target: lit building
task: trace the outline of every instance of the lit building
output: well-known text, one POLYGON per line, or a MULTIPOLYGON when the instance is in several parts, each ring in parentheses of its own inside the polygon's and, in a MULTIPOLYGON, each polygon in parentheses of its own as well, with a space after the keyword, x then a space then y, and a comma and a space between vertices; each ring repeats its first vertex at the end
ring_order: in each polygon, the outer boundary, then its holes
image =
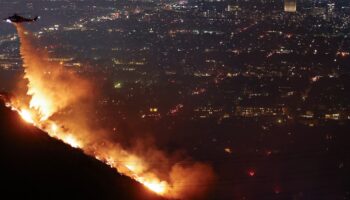
POLYGON ((296 12, 296 0, 284 0, 284 11, 287 12, 296 12))
POLYGON ((335 3, 331 2, 327 4, 327 8, 328 14, 333 14, 335 9, 335 3))

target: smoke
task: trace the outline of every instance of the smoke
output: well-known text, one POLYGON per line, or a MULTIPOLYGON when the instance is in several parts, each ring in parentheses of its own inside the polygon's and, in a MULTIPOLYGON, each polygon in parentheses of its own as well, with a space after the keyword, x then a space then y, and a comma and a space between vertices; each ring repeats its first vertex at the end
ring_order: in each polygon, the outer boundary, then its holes
POLYGON ((27 83, 27 87, 21 87, 15 95, 11 102, 14 108, 21 114, 24 119, 45 131, 51 136, 61 140, 69 144, 73 147, 80 148, 87 154, 90 155, 114 168, 119 172, 132 178, 141 183, 151 190, 165 197, 177 199, 190 199, 201 198, 205 193, 214 179, 214 174, 212 168, 207 165, 193 161, 185 157, 180 157, 176 155, 169 155, 158 149, 152 140, 142 139, 136 139, 131 148, 126 148, 121 145, 121 141, 115 141, 109 132, 101 128, 92 125, 94 120, 93 116, 94 110, 93 105, 95 95, 91 95, 93 90, 93 86, 90 82, 76 74, 73 70, 69 70, 59 63, 50 61, 50 57, 46 51, 41 48, 36 47, 33 42, 35 38, 20 25, 16 25, 21 44, 20 51, 23 61, 25 72, 24 78, 27 83))
POLYGON ((27 95, 31 96, 30 107, 38 110, 42 120, 46 120, 56 112, 61 110, 73 104, 84 97, 86 98, 90 87, 87 81, 80 78, 72 71, 68 70, 58 63, 50 62, 47 52, 35 47, 28 38, 32 36, 26 31, 24 29, 22 25, 16 25, 21 45, 20 50, 25 70, 25 74, 24 78, 28 80, 28 88, 27 95))
POLYGON ((209 189, 210 185, 214 179, 213 171, 211 167, 207 165, 198 162, 185 166, 179 164, 175 164, 172 168, 170 174, 170 178, 172 183, 173 183, 172 187, 172 191, 173 195, 182 199, 200 199, 204 196, 206 191, 209 189))

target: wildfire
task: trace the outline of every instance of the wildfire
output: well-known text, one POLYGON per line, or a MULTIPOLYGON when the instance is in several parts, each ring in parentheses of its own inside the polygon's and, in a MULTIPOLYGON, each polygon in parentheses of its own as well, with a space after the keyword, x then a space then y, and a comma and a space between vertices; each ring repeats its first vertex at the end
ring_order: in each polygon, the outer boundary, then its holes
POLYGON ((58 126, 57 125, 53 123, 51 126, 51 132, 54 134, 56 134, 58 130, 58 126))
POLYGON ((38 111, 41 117, 40 116, 40 121, 43 121, 49 118, 50 117, 50 113, 52 113, 51 109, 52 107, 49 102, 50 101, 47 101, 43 95, 37 92, 31 91, 33 92, 28 92, 29 95, 32 95, 32 98, 30 102, 30 108, 32 108, 38 111))
MULTIPOLYGON (((134 179, 142 184, 147 188, 152 191, 158 194, 163 195, 166 193, 169 186, 167 182, 161 181, 155 177, 146 177, 148 176, 143 177, 136 174, 141 174, 144 170, 140 159, 134 156, 129 156, 127 161, 123 163, 126 168, 133 174, 134 179)), ((49 129, 42 128, 43 130, 48 132, 48 134, 63 141, 69 145, 74 148, 83 148, 82 143, 76 138, 71 134, 62 134, 57 124, 52 122, 51 121, 51 125, 49 129)), ((44 121, 42 120, 36 123, 33 119, 33 115, 28 109, 23 109, 18 112, 22 118, 27 122, 33 124, 39 124, 44 121)), ((113 158, 110 158, 105 161, 108 165, 112 167, 116 167, 116 163, 113 158)), ((103 160, 98 156, 94 156, 99 160, 103 160)))
POLYGON ((162 195, 163 194, 166 192, 167 184, 166 182, 157 180, 155 179, 150 181, 146 181, 141 178, 137 179, 136 180, 143 184, 149 189, 157 193, 162 195))
MULTIPOLYGON (((160 181, 158 178, 150 176, 148 178, 147 176, 143 177, 137 174, 142 174, 144 168, 140 159, 136 157, 131 155, 123 164, 130 172, 136 181, 140 182, 142 184, 147 188, 152 191, 158 194, 163 195, 167 192, 167 188, 169 187, 168 183, 164 181, 160 181)), ((38 127, 47 132, 51 136, 61 140, 69 145, 74 148, 83 148, 82 143, 73 135, 60 132, 59 126, 55 122, 51 122, 51 127, 46 129, 44 124, 48 123, 47 121, 43 121, 41 117, 39 121, 35 121, 33 118, 33 114, 27 109, 23 109, 18 112, 24 121, 33 124, 38 124, 38 127)), ((113 158, 108 158, 110 159, 106 159, 106 164, 112 167, 116 167, 116 163, 113 158)), ((95 155, 96 159, 101 160, 101 158, 95 155)), ((40 104, 37 105, 40 106, 40 104)))
MULTIPOLYGON (((66 143, 75 148, 80 148, 87 154, 105 163, 119 172, 132 178, 142 184, 150 190, 160 195, 172 198, 185 198, 190 199, 191 195, 194 196, 204 191, 203 187, 193 188, 189 191, 182 183, 182 179, 194 181, 207 182, 212 179, 212 173, 211 168, 205 165, 197 165, 184 167, 168 165, 168 171, 159 172, 162 170, 157 169, 153 170, 147 162, 147 156, 141 156, 127 151, 118 144, 109 141, 101 136, 96 142, 96 135, 89 133, 91 131, 86 124, 79 122, 86 121, 86 115, 83 114, 77 115, 79 119, 75 119, 76 123, 72 123, 72 117, 62 117, 64 109, 69 107, 69 111, 73 112, 72 105, 89 94, 88 85, 86 81, 76 76, 72 71, 68 71, 59 63, 52 63, 47 61, 48 56, 46 52, 34 52, 38 49, 33 47, 29 38, 30 34, 26 32, 22 26, 16 24, 21 44, 20 50, 25 69, 25 73, 24 77, 28 82, 28 89, 25 93, 24 97, 20 96, 10 101, 11 107, 19 113, 23 120, 34 125, 47 133, 52 137, 56 138, 66 143), (54 119, 53 115, 60 116, 60 118, 54 119), (166 177, 163 181, 160 177, 166 177), (29 96, 30 100, 25 100, 29 96)), ((168 163, 168 158, 162 154, 160 163, 168 163)))
MULTIPOLYGON (((51 121, 46 118, 47 114, 41 112, 46 110, 44 109, 40 109, 42 104, 44 107, 49 104, 44 101, 38 101, 44 104, 37 103, 32 112, 30 110, 24 109, 19 110, 15 108, 13 109, 18 111, 23 120, 27 122, 35 125, 41 129, 45 131, 51 136, 61 140, 69 145, 74 148, 84 148, 81 141, 76 138, 73 134, 69 133, 65 133, 64 130, 61 130, 57 123, 51 121), (37 119, 32 116, 39 116, 37 119), (36 115, 32 114, 37 111, 36 115), (48 127, 47 124, 51 124, 48 127)), ((149 177, 145 176, 145 177, 140 176, 145 170, 142 164, 142 160, 136 156, 130 155, 127 159, 123 164, 130 172, 131 176, 137 181, 144 185, 148 189, 158 194, 163 195, 165 194, 169 186, 167 182, 158 180, 158 178, 150 176, 149 177)), ((93 155, 99 160, 105 160, 106 164, 112 167, 117 167, 116 163, 113 158, 105 159, 101 159, 98 155, 93 155)))
POLYGON ((73 136, 71 135, 69 135, 64 138, 62 138, 63 141, 68 144, 74 148, 80 148, 81 146, 80 142, 73 136))
POLYGON ((28 110, 24 109, 23 108, 20 112, 19 110, 19 113, 23 120, 24 120, 29 123, 34 124, 34 119, 33 121, 32 115, 28 110))

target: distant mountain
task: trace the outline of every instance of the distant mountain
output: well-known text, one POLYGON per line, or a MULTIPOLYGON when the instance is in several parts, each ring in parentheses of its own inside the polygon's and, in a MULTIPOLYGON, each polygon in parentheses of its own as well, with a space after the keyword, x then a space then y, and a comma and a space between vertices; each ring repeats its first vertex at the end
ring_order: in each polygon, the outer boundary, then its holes
POLYGON ((0 195, 0 199, 88 199, 111 199, 115 200, 142 199, 163 199, 149 191, 140 184, 129 178, 119 174, 113 169, 89 156, 84 155, 82 151, 73 148, 59 141, 49 137, 47 134, 38 129, 23 122, 17 114, 4 106, 0 99, 0 180, 1 184, 0 195))

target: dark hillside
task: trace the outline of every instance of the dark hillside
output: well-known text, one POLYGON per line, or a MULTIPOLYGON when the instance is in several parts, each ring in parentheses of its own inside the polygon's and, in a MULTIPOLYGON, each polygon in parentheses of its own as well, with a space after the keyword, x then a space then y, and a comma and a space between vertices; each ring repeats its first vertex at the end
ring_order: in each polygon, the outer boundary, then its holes
POLYGON ((120 199, 162 199, 150 192, 141 185, 127 177, 119 175, 115 170, 94 159, 83 154, 80 150, 74 149, 57 140, 51 138, 43 132, 23 122, 17 114, 4 106, 3 102, 0 102, 0 169, 1 193, 0 199, 111 199, 115 200, 120 199))

